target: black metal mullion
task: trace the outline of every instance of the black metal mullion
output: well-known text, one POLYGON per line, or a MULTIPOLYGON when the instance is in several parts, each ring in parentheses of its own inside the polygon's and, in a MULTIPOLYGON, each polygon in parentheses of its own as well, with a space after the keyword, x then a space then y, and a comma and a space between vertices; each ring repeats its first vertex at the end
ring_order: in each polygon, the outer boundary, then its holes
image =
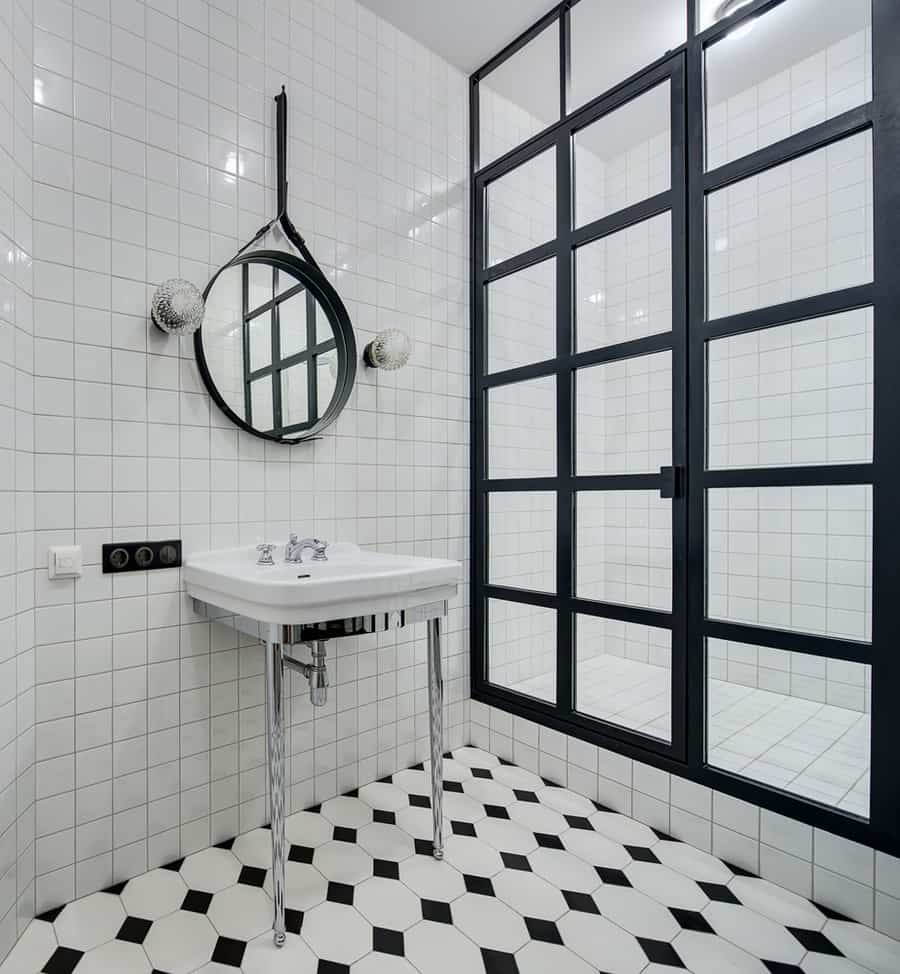
POLYGON ((557 710, 563 715, 571 713, 576 701, 576 668, 574 638, 574 618, 571 607, 574 584, 574 506, 573 477, 575 465, 574 448, 574 375, 568 364, 573 348, 574 283, 572 250, 568 243, 572 225, 573 197, 571 136, 561 128, 556 147, 557 228, 556 285, 557 421, 557 590, 560 605, 557 614, 557 647, 556 668, 557 710))
POLYGON ((897 702, 900 696, 900 588, 897 567, 900 562, 900 511, 896 497, 900 474, 900 413, 897 378, 900 367, 900 284, 897 277, 900 260, 900 183, 896 177, 900 160, 900 63, 895 44, 900 32, 900 7, 889 0, 875 0, 872 6, 873 86, 877 127, 873 138, 875 323, 874 330, 874 446, 872 640, 873 667, 872 678, 870 822, 875 836, 900 845, 900 777, 897 773, 897 702))
POLYGON ((478 276, 482 283, 492 282, 520 271, 555 256, 557 249, 556 241, 551 240, 514 256, 486 267, 478 276))
POLYGON ((250 342, 248 313, 249 307, 249 266, 245 264, 241 267, 242 313, 242 339, 245 419, 248 425, 252 425, 252 405, 250 355, 250 342))
POLYGON ((273 409, 273 432, 281 432, 284 427, 282 403, 280 319, 280 303, 275 300, 278 284, 278 268, 272 268, 272 296, 271 329, 271 357, 272 367, 271 390, 273 409))
POLYGON ((776 649, 832 659, 869 663, 872 659, 872 644, 847 640, 834 637, 773 628, 749 623, 741 623, 723 619, 711 618, 706 620, 704 627, 706 637, 776 649))
POLYGON ((669 630, 673 629, 673 613, 666 611, 622 603, 605 602, 575 595, 572 601, 573 611, 579 614, 596 616, 608 619, 669 630))
POLYGON ((672 207, 673 194, 671 190, 665 191, 643 200, 570 231, 570 242, 572 246, 580 246, 594 242, 669 211, 672 207))
POLYGON ((307 422, 314 423, 318 417, 317 374, 317 355, 312 351, 316 346, 316 301, 311 293, 307 291, 306 306, 306 336, 307 348, 310 352, 307 362, 307 422))
POLYGON ((829 486, 864 484, 871 483, 875 471, 872 464, 842 464, 826 465, 815 466, 771 467, 708 470, 700 476, 705 489, 754 487, 829 486))

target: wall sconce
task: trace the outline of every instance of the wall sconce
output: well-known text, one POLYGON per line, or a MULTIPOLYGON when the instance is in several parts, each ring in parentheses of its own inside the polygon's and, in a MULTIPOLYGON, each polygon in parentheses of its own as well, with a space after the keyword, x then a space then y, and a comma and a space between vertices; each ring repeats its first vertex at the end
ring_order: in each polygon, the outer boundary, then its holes
POLYGON ((371 367, 391 371, 399 369, 406 365, 410 358, 412 347, 411 342, 406 334, 397 329, 387 329, 377 334, 374 340, 365 347, 363 355, 365 364, 371 367))
POLYGON ((193 283, 183 279, 174 278, 165 281, 156 288, 151 303, 151 319, 158 328, 166 334, 183 335, 191 335, 199 329, 203 321, 205 304, 202 293, 193 283))

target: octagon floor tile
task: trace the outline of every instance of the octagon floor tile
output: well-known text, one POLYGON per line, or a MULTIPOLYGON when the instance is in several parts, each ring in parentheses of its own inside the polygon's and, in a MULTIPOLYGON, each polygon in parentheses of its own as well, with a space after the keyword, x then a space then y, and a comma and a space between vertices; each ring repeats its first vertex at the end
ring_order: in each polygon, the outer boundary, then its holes
POLYGON ((465 893, 465 883, 460 872, 445 862, 440 862, 428 856, 416 856, 400 863, 399 868, 401 881, 421 898, 448 903, 465 893))
POLYGON ((211 959, 218 935, 206 916, 180 910, 154 923, 143 945, 151 964, 155 969, 173 974, 189 974, 211 959))
POLYGON ((558 835, 568 830, 569 826, 562 814, 550 808, 538 803, 516 801, 507 808, 511 821, 514 821, 533 832, 558 835))
POLYGON ((248 942, 272 927, 273 917, 273 902, 262 888, 238 884, 214 895, 207 914, 209 919, 220 935, 248 942))
POLYGON ((372 875, 372 857, 363 849, 354 843, 337 841, 332 841, 317 848, 314 853, 313 865, 330 881, 352 884, 361 882, 372 875))
POLYGON ((122 903, 118 896, 101 892, 95 893, 67 905, 61 912, 55 921, 54 926, 56 937, 60 945, 87 951, 113 939, 126 918, 122 903))
POLYGON ((679 934, 673 942, 673 946, 684 963, 693 974, 723 974, 726 970, 730 974, 769 974, 762 962, 728 941, 710 934, 687 930, 679 934))
POLYGON ((633 862, 623 869, 632 886, 666 906, 698 911, 703 909, 710 900, 695 881, 659 863, 633 862))
POLYGON ((509 787, 494 780, 474 777, 463 783, 463 789, 466 795, 478 802, 487 805, 507 806, 516 801, 513 790, 509 787))
POLYGON ((420 898, 402 882, 375 877, 360 884, 354 891, 354 906, 373 926, 396 930, 407 930, 422 919, 422 911, 420 898))
POLYGON ((445 861, 464 874, 487 877, 497 874, 504 866, 498 851, 488 844, 477 838, 466 836, 452 835, 445 841, 445 861))
POLYGON ((460 931, 450 925, 423 920, 405 933, 405 952, 408 959, 421 974, 466 974, 483 971, 483 966, 479 949, 460 931))
POLYGON ((671 941, 680 932, 681 928, 667 907, 633 888, 610 885, 604 885, 593 893, 593 897, 602 914, 635 936, 660 941, 671 941))
POLYGON ((568 974, 594 974, 595 969, 566 947, 532 940, 516 953, 516 958, 519 974, 568 974))
POLYGON ((715 857, 708 853, 681 842, 662 840, 653 845, 654 855, 663 863, 675 871, 697 881, 728 884, 734 876, 731 870, 715 857))
POLYGON ((729 888, 743 905, 772 920, 787 926, 793 926, 808 929, 821 930, 825 924, 826 919, 823 913, 808 900, 790 891, 761 878, 737 876, 729 884, 729 888))
POLYGON ((622 844, 616 842, 597 832, 580 829, 570 829, 561 835, 561 841, 567 850, 591 865, 619 869, 623 869, 633 860, 622 844))
MULTIPOLYGON (((431 839, 433 835, 433 816, 430 808, 414 807, 408 807, 396 812, 396 824, 415 839, 431 839)), ((451 830, 449 817, 445 817, 443 824, 443 832, 445 836, 450 836, 451 830)))
POLYGON ((149 974, 151 968, 146 954, 139 945, 118 940, 113 940, 86 954, 77 967, 77 974, 149 974))
POLYGON ((798 964, 806 952, 805 948, 783 925, 740 905, 712 901, 701 913, 719 937, 727 940, 756 957, 766 960, 798 964))
POLYGON ((267 829, 257 829, 237 837, 231 851, 242 864, 268 870, 272 865, 272 832, 267 829))
MULTIPOLYGON (((495 756, 478 748, 467 746, 454 750, 452 753, 453 760, 470 768, 480 768, 491 769, 499 767, 500 763, 499 759, 495 756)), ((426 771, 428 766, 426 763, 426 771)))
POLYGON ((353 907, 328 901, 314 908, 305 915, 300 935, 319 958, 349 964, 361 958, 372 949, 372 926, 353 907))
POLYGON ((246 974, 316 974, 318 959, 303 940, 298 936, 288 934, 285 945, 281 948, 276 948, 270 931, 261 935, 248 944, 242 961, 241 970, 246 974))
POLYGON ((32 920, 7 957, 4 963, 0 966, 4 971, 9 970, 11 974, 18 971, 40 971, 56 949, 58 945, 51 923, 39 920, 32 920))
POLYGON ((293 814, 286 819, 286 836, 291 843, 313 848, 317 847, 332 839, 333 835, 333 825, 320 814, 307 811, 302 811, 293 814))
POLYGON ((374 858, 391 860, 399 862, 415 854, 415 849, 413 838, 405 831, 398 826, 374 822, 360 829, 357 836, 357 843, 374 858))
POLYGON ((465 794, 451 793, 445 793, 443 801, 444 817, 452 821, 459 821, 471 823, 475 823, 486 817, 483 803, 465 794))
POLYGON ((362 800, 346 796, 339 796, 328 800, 322 804, 321 814, 335 826, 358 829, 372 821, 372 807, 362 800))
POLYGON ((647 964, 647 957, 635 938, 608 920, 599 915, 580 912, 569 912, 557 924, 565 945, 598 970, 618 974, 638 974, 647 964))
POLYGON ((187 856, 179 871, 189 889, 216 893, 236 883, 242 865, 239 861, 230 851, 212 847, 187 856))
MULTIPOLYGON (((328 881, 319 871, 309 864, 287 861, 285 873, 285 903, 288 908, 305 911, 324 901, 326 897, 328 881)), ((273 894, 271 869, 266 876, 263 888, 270 898, 273 894)))
POLYGON ((564 850, 548 848, 540 848, 527 856, 533 871, 557 888, 587 893, 592 893, 602 882, 596 871, 582 859, 564 850))
POLYGON ((374 809, 379 809, 389 811, 397 811, 409 805, 409 796, 402 788, 395 784, 377 781, 362 786, 359 790, 359 799, 374 809))
POLYGON ((566 788, 553 788, 543 787, 537 793, 539 799, 542 804, 555 810, 564 815, 572 815, 589 817, 597 812, 596 808, 589 799, 566 788))
POLYGON ((652 847, 659 841, 655 833, 647 826, 643 824, 618 813, 597 811, 593 813, 588 819, 596 831, 615 841, 625 845, 652 847))
POLYGON ((152 920, 157 920, 179 908, 187 892, 187 887, 179 873, 164 869, 156 869, 130 880, 121 893, 122 902, 129 915, 152 920))
POLYGON ((512 953, 524 945, 529 939, 528 931, 522 917, 499 899, 467 893, 452 903, 451 908, 454 925, 480 947, 512 953))
POLYGON ((845 921, 828 920, 822 933, 850 959, 878 974, 895 974, 900 968, 900 942, 891 939, 861 924, 845 921))
POLYGON ((505 869, 492 879, 495 895, 523 917, 532 917, 549 920, 558 920, 569 908, 559 888, 534 873, 505 869))
POLYGON ((475 830, 478 837, 499 851, 524 855, 537 849, 538 845, 533 832, 521 825, 506 819, 490 818, 485 818, 476 824, 475 830))

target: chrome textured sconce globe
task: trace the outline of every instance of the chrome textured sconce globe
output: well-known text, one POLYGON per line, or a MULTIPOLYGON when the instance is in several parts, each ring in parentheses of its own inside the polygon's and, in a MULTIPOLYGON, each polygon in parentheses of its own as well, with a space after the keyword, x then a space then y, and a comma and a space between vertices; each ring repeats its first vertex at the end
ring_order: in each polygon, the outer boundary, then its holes
POLYGON ((184 279, 174 278, 165 281, 157 287, 152 299, 151 308, 151 319, 158 328, 166 334, 183 335, 191 335, 198 330, 203 323, 205 304, 201 291, 192 283, 184 279))
POLYGON ((389 371, 400 369, 408 363, 412 349, 411 341, 406 334, 397 329, 387 329, 377 334, 375 339, 366 346, 364 352, 364 361, 368 366, 389 371))

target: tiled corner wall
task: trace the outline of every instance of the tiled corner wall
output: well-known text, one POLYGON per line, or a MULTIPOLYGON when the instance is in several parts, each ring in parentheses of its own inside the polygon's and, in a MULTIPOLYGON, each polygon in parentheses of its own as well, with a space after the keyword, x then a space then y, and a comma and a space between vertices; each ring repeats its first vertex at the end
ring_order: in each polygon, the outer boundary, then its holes
MULTIPOLYGON (((3 265, 2 368, 16 367, 22 410, 13 435, 13 403, 0 402, 3 490, 12 489, 6 451, 19 450, 16 520, 3 504, 2 615, 2 663, 19 652, 19 765, 16 780, 4 769, 3 786, 18 787, 21 916, 44 910, 261 823, 266 819, 262 649, 193 615, 176 571, 105 577, 98 568, 102 541, 181 536, 187 551, 285 538, 291 529, 394 551, 468 559, 468 391, 467 78, 352 0, 34 0, 33 36, 29 0, 1 1, 0 148, 18 167, 2 166, 2 235, 12 241, 21 224, 20 252, 30 255, 28 135, 34 125, 34 486, 30 482, 31 281, 23 261, 15 318, 6 311, 10 269, 3 265), (265 444, 236 430, 211 404, 194 364, 192 342, 164 337, 149 326, 147 311, 154 284, 174 275, 200 284, 274 213, 274 95, 284 83, 290 99, 290 211, 347 304, 361 348, 379 328, 399 326, 414 339, 413 362, 397 374, 360 370, 349 406, 323 440, 291 448, 265 444), (75 582, 47 580, 47 546, 74 542, 84 547, 85 575, 75 582), (33 659, 36 767, 30 772, 29 670, 33 659), (34 820, 35 881, 28 871, 34 820), (7 594, 14 589, 21 612, 17 622, 7 594), (36 571, 31 572, 32 501, 36 571), (19 530, 18 563, 9 550, 19 530)), ((346 640, 329 646, 332 689, 327 707, 313 713, 300 680, 290 683, 290 802, 296 809, 418 761, 426 754, 428 734, 424 626, 392 635, 346 640)), ((468 567, 445 627, 446 743, 459 746, 468 733, 468 567)), ((3 793, 2 828, 15 837, 15 801, 3 793)), ((0 954, 10 945, 15 916, 2 926, 0 954)), ((1 865, 6 873, 16 860, 7 837, 1 865)))
POLYGON ((32 10, 30 0, 0 1, 0 958, 6 954, 33 913, 35 808, 34 803, 34 716, 33 375, 32 230, 32 117, 31 94, 32 10))
POLYGON ((900 937, 900 859, 747 803, 638 761, 539 725, 477 701, 471 701, 471 743, 538 773, 611 808, 753 872, 895 938, 900 937))

